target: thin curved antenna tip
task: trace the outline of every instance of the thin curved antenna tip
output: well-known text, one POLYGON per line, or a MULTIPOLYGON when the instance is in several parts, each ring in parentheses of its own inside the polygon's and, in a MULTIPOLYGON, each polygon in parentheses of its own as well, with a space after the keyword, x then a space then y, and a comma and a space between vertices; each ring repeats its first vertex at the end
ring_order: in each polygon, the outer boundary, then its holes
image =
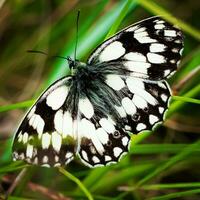
POLYGON ((42 51, 36 50, 27 50, 28 53, 38 53, 46 55, 48 55, 48 54, 42 51))
MULTIPOLYGON (((45 52, 37 50, 27 50, 28 53, 37 53, 42 54, 48 56, 50 55, 45 52)), ((59 58, 67 60, 69 60, 69 56, 65 57, 64 56, 54 55, 55 56, 50 56, 50 58, 59 58)))
POLYGON ((76 36, 75 47, 74 56, 74 60, 76 60, 77 49, 78 41, 78 33, 79 29, 78 31, 79 26, 79 22, 80 12, 80 8, 77 13, 76 27, 76 36))

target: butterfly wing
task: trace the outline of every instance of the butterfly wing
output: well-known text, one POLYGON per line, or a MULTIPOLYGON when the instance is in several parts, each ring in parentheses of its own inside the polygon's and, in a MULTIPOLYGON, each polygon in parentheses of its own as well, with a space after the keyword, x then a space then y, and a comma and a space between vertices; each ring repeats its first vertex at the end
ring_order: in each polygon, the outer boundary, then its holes
POLYGON ((150 130, 157 124, 163 120, 164 113, 168 107, 168 102, 171 95, 166 81, 152 82, 133 77, 129 77, 113 74, 106 74, 113 69, 102 66, 102 71, 101 75, 105 72, 105 81, 96 79, 96 80, 90 84, 93 85, 93 90, 87 90, 85 93, 87 96, 80 100, 79 106, 80 120, 78 130, 80 140, 79 143, 79 156, 84 163, 90 166, 108 165, 109 164, 118 161, 128 150, 130 139, 128 132, 131 132, 135 134, 145 130, 150 130))
POLYGON ((57 166, 66 164, 72 160, 74 156, 77 147, 76 140, 76 127, 77 125, 72 117, 74 100, 72 99, 76 99, 71 92, 72 88, 72 81, 71 77, 65 77, 55 83, 46 90, 37 101, 30 110, 25 117, 17 131, 14 138, 13 147, 13 156, 14 160, 24 160, 29 163, 34 164, 45 166, 57 166))
POLYGON ((91 55, 88 60, 88 65, 99 65, 100 68, 103 63, 110 63, 110 65, 117 66, 129 72, 131 76, 137 77, 150 80, 161 80, 166 78, 172 74, 176 70, 180 60, 183 47, 183 37, 182 33, 179 29, 158 17, 153 17, 132 25, 124 29, 97 47, 95 51, 91 55))
POLYGON ((175 72, 181 57, 181 53, 183 48, 183 36, 180 30, 167 22, 157 17, 153 17, 128 27, 118 33, 100 45, 96 49, 91 55, 88 60, 88 68, 99 75, 98 79, 91 83, 93 90, 89 90, 84 94, 87 94, 85 108, 85 114, 80 115, 81 123, 79 134, 83 130, 87 130, 79 143, 79 155, 83 162, 90 166, 106 165, 110 163, 118 161, 124 153, 128 151, 130 137, 127 132, 131 132, 135 134, 145 130, 150 130, 157 124, 163 120, 165 112, 168 108, 170 96, 170 89, 165 79, 175 72), (89 110, 92 111, 90 118, 86 117, 89 110))

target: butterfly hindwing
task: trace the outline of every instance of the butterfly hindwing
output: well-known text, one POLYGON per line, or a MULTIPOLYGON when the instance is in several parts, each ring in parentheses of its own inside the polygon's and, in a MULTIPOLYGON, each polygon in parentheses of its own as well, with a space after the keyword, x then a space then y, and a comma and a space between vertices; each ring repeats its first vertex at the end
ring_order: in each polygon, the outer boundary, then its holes
POLYGON ((102 105, 110 102, 106 102, 104 98, 100 98, 99 94, 91 94, 90 99, 84 96, 82 100, 81 98, 79 104, 79 109, 80 119, 78 127, 79 141, 79 157, 81 158, 82 162, 91 167, 103 165, 107 165, 111 163, 117 162, 128 150, 129 143, 130 137, 116 121, 112 120, 113 115, 109 115, 109 110, 102 109, 102 105), (104 101, 102 102, 99 105, 99 101, 104 101))
POLYGON ((45 166, 57 166, 66 164, 73 159, 76 147, 75 137, 73 131, 74 122, 68 108, 65 107, 65 104, 70 95, 69 94, 70 87, 71 83, 71 78, 67 77, 58 81, 51 86, 44 92, 27 114, 18 129, 14 139, 13 148, 13 156, 15 160, 24 160, 29 163, 33 164, 37 164, 45 166))
POLYGON ((114 66, 116 65, 120 66, 124 68, 124 70, 129 71, 131 76, 147 79, 154 80, 160 80, 164 79, 168 77, 175 72, 179 63, 181 56, 183 48, 183 37, 182 33, 179 29, 158 17, 153 17, 132 25, 124 29, 97 47, 95 51, 91 55, 88 60, 88 65, 93 65, 95 64, 101 67, 101 63, 106 63, 114 66))

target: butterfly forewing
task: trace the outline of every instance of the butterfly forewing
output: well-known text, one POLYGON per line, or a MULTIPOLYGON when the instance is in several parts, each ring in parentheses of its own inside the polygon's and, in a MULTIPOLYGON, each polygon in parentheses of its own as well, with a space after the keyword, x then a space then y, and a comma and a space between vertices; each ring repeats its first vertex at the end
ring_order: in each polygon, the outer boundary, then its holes
POLYGON ((15 160, 24 160, 29 163, 42 165, 45 166, 57 166, 66 164, 72 160, 74 156, 75 151, 77 147, 76 138, 76 134, 74 131, 74 126, 76 126, 74 119, 72 119, 72 112, 71 107, 66 105, 70 105, 69 100, 68 102, 71 86, 71 78, 67 77, 58 81, 48 88, 44 93, 37 101, 27 114, 18 129, 14 139, 13 150, 13 156, 15 160))
POLYGON ((109 63, 112 65, 118 65, 123 66, 124 70, 129 71, 131 76, 138 77, 150 80, 161 80, 166 78, 172 74, 176 70, 180 60, 183 47, 183 36, 181 31, 177 28, 162 19, 158 17, 153 17, 146 20, 140 22, 136 24, 130 26, 124 29, 106 41, 98 47, 96 49, 91 55, 88 60, 88 64, 92 65, 104 62, 109 63))

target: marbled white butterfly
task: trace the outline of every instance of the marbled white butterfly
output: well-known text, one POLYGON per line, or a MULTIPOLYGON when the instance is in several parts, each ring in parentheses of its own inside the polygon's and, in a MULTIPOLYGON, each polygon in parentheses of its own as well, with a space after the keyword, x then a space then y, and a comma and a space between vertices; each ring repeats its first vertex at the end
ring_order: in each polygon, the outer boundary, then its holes
POLYGON ((71 70, 71 75, 65 77, 52 84, 39 98, 29 111, 23 120, 16 133, 13 144, 13 156, 14 160, 24 160, 29 163, 34 164, 53 167, 68 164, 77 155, 83 163, 91 167, 106 165, 117 162, 128 150, 130 139, 129 133, 136 134, 145 130, 151 130, 157 123, 162 121, 164 114, 168 107, 169 99, 171 95, 166 79, 175 72, 180 61, 181 55, 183 48, 183 36, 180 30, 162 19, 158 17, 153 17, 130 26, 122 30, 109 39, 104 42, 95 49, 86 63, 79 62, 68 58, 69 66, 71 70))

